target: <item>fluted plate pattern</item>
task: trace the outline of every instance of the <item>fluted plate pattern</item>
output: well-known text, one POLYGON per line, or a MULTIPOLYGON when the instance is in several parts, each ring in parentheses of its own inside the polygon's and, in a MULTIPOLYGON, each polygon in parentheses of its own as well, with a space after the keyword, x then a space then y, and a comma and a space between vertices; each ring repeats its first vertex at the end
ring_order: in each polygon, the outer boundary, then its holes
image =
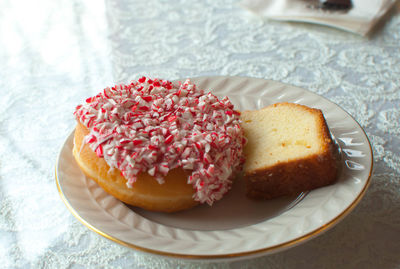
POLYGON ((275 81, 243 77, 199 77, 191 79, 201 88, 208 89, 220 97, 227 95, 239 110, 253 110, 278 102, 294 102, 317 108, 322 110, 341 153, 341 174, 337 183, 302 195, 269 202, 264 202, 254 205, 255 210, 253 215, 243 213, 252 209, 243 209, 243 198, 240 184, 235 184, 227 198, 216 204, 215 208, 204 206, 183 213, 169 215, 153 213, 129 207, 106 193, 94 182, 86 178, 76 164, 72 155, 73 133, 67 138, 61 149, 56 166, 56 180, 61 197, 73 215, 92 230, 120 244, 148 253, 177 258, 212 260, 228 260, 241 259, 269 254, 294 246, 318 235, 335 225, 349 213, 361 199, 368 186, 372 170, 372 154, 369 141, 359 124, 347 113, 335 104, 324 98, 309 91, 275 81), (231 211, 238 207, 238 212, 231 211))

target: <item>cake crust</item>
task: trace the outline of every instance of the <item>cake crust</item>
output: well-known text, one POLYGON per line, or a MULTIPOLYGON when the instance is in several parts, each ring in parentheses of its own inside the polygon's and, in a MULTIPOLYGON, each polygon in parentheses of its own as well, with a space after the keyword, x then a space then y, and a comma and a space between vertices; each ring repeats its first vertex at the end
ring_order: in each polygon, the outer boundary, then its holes
POLYGON ((315 155, 301 160, 285 162, 280 163, 268 168, 245 174, 246 186, 246 195, 251 198, 256 199, 272 199, 277 197, 299 193, 332 184, 336 181, 337 175, 337 169, 330 153, 327 152, 323 155, 315 155))

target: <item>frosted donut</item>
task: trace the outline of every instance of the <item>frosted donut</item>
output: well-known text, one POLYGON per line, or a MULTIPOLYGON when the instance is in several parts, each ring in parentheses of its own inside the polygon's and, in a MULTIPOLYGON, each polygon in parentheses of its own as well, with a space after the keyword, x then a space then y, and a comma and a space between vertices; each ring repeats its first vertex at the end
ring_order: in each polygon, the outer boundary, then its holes
POLYGON ((78 105, 74 113, 78 122, 75 130, 73 154, 77 163, 86 176, 94 180, 107 192, 125 203, 152 211, 173 212, 190 208, 200 203, 212 204, 221 199, 230 188, 234 177, 241 169, 244 161, 242 152, 245 141, 240 124, 239 114, 227 97, 219 99, 211 93, 205 93, 189 81, 175 85, 168 81, 143 77, 126 85, 117 85, 111 88, 107 88, 95 96, 87 99, 85 104, 78 105))

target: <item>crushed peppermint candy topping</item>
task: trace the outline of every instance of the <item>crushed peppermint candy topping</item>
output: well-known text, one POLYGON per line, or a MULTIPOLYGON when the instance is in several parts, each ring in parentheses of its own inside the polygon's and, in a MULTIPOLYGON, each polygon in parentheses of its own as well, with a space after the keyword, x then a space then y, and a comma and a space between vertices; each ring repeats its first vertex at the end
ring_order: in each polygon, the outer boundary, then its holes
POLYGON ((188 80, 175 86, 171 81, 142 77, 136 81, 132 81, 129 85, 117 85, 111 88, 106 88, 95 96, 87 99, 85 104, 77 106, 74 114, 79 121, 89 129, 89 134, 83 139, 98 156, 104 158, 111 168, 118 168, 127 180, 127 186, 131 188, 140 173, 146 172, 162 184, 169 170, 180 167, 192 173, 188 178, 188 184, 192 184, 195 190, 194 200, 211 205, 215 201, 219 200, 231 187, 232 175, 241 169, 244 159, 242 153, 243 147, 246 142, 240 125, 239 112, 234 110, 234 106, 227 97, 219 99, 211 93, 206 93, 188 80))

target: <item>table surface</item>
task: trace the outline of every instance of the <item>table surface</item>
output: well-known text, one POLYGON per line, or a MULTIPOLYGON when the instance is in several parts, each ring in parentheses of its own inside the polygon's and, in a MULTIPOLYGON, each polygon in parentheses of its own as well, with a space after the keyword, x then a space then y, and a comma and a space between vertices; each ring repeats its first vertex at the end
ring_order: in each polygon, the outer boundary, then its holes
POLYGON ((42 1, 0 1, 0 8, 0 168, 0 265, 6 268, 196 268, 200 267, 219 268, 400 268, 400 110, 400 5, 396 4, 391 13, 372 35, 364 37, 322 26, 261 20, 241 8, 236 1, 165 1, 161 0, 125 1, 42 1), (76 105, 105 87, 136 78, 142 75, 171 79, 214 75, 246 76, 276 80, 304 88, 321 95, 338 104, 355 118, 365 130, 371 142, 374 154, 374 171, 368 191, 358 206, 343 221, 319 237, 291 249, 264 257, 228 263, 202 263, 168 259, 142 254, 108 240, 90 230, 73 217, 61 200, 55 183, 54 168, 59 150, 64 140, 73 129, 75 122, 72 114, 76 105))

